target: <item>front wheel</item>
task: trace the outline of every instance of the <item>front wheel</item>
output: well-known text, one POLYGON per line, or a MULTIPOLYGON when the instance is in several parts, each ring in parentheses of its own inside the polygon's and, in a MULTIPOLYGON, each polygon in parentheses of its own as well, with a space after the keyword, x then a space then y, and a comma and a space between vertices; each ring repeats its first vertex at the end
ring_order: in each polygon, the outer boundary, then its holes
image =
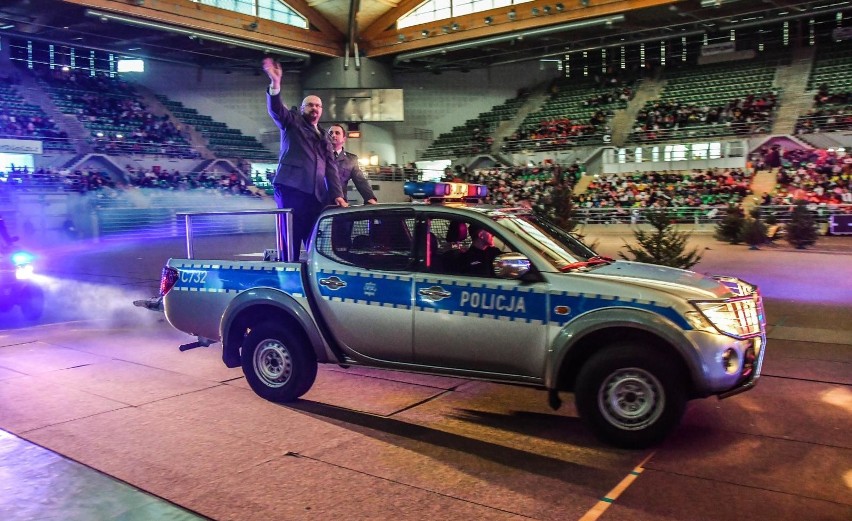
POLYGON ((643 448, 661 441, 679 422, 685 409, 686 399, 684 382, 686 377, 674 362, 657 352, 634 344, 618 344, 606 348, 590 358, 579 373, 575 389, 576 406, 581 416, 595 434, 604 441, 625 448, 643 448))
POLYGON ((254 392, 265 399, 275 402, 289 402, 295 400, 307 392, 314 383, 317 372, 317 361, 311 348, 301 336, 273 322, 266 322, 251 328, 250 333, 245 337, 241 351, 241 362, 244 375, 254 392))

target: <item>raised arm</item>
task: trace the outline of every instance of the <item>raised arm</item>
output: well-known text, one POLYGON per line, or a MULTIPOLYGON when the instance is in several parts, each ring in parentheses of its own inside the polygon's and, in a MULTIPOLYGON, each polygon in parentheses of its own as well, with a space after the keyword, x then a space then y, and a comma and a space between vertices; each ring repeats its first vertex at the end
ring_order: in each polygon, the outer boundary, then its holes
POLYGON ((267 92, 267 106, 269 114, 279 128, 284 128, 288 122, 289 116, 289 112, 280 99, 281 81, 283 73, 280 63, 270 58, 265 58, 262 63, 262 68, 269 78, 270 82, 267 92))

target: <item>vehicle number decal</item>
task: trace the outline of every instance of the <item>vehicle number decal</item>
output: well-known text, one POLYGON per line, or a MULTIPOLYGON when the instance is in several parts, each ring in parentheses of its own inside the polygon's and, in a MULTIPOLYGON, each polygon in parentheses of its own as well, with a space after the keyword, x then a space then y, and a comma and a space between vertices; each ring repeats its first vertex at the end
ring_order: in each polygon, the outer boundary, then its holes
POLYGON ((180 270, 180 279, 182 283, 191 283, 204 285, 206 281, 208 272, 205 270, 180 270))

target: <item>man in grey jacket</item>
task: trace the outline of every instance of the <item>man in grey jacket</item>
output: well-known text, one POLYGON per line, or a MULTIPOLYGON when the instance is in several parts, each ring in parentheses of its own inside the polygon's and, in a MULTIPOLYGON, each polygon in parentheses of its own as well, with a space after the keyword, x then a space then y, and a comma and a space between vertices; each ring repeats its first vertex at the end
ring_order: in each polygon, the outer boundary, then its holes
POLYGON ((319 215, 327 204, 348 206, 343 194, 332 149, 332 145, 325 131, 318 125, 322 112, 322 102, 318 96, 308 96, 303 100, 300 108, 286 109, 280 97, 282 72, 280 64, 267 57, 263 62, 263 68, 270 80, 267 96, 268 113, 280 130, 280 145, 279 164, 273 180, 274 198, 279 208, 291 208, 293 219, 293 244, 287 246, 294 260, 298 258, 300 245, 306 243, 319 215))
POLYGON ((337 165, 338 172, 344 197, 347 191, 347 186, 350 179, 354 182, 356 188, 366 204, 377 204, 377 199, 368 180, 361 170, 359 165, 357 156, 344 150, 344 146, 346 139, 346 132, 341 124, 331 124, 328 128, 328 132, 331 140, 337 165))

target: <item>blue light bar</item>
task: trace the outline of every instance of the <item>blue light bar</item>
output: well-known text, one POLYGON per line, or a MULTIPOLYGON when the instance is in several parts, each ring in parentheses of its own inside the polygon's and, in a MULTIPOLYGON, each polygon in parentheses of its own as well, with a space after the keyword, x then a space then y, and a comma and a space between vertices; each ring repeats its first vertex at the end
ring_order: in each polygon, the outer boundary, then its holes
POLYGON ((404 194, 416 199, 441 199, 450 200, 469 199, 473 198, 477 199, 486 198, 488 191, 485 185, 463 183, 447 182, 421 182, 409 181, 404 184, 404 194))

